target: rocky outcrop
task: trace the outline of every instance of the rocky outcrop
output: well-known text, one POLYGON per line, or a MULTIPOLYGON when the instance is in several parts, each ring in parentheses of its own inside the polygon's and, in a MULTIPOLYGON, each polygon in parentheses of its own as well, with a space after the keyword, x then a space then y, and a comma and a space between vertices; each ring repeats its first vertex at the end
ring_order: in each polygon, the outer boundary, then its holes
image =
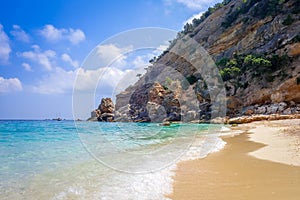
POLYGON ((115 107, 113 103, 111 98, 103 98, 97 109, 91 112, 91 117, 87 120, 90 121, 96 121, 113 122, 114 120, 114 115, 115 107))
POLYGON ((108 113, 110 114, 114 113, 115 107, 113 103, 111 98, 102 98, 100 105, 98 106, 98 110, 100 110, 100 112, 104 114, 104 113, 108 113))
POLYGON ((118 121, 149 122, 161 122, 165 120, 172 121, 180 121, 180 106, 177 92, 173 92, 167 88, 164 88, 158 81, 153 83, 149 83, 136 87, 135 91, 130 94, 132 95, 127 97, 128 93, 119 94, 116 99, 126 99, 127 104, 123 106, 118 106, 119 109, 116 112, 116 120, 118 121))
POLYGON ((261 115, 245 116, 237 117, 226 120, 225 119, 225 123, 230 124, 241 124, 248 123, 256 121, 269 120, 277 120, 294 119, 300 119, 300 114, 289 115, 285 115, 274 114, 270 115, 261 115))
POLYGON ((100 110, 96 109, 97 110, 93 110, 91 113, 91 117, 86 120, 88 121, 98 121, 98 119, 101 115, 101 114, 100 110))
POLYGON ((288 104, 284 102, 279 103, 275 103, 266 105, 259 106, 259 105, 250 106, 243 108, 242 115, 246 115, 261 114, 265 115, 278 114, 288 115, 293 114, 300 114, 300 104, 296 104, 295 102, 291 101, 288 104))
MULTIPOLYGON (((273 115, 299 114, 300 108, 300 33, 300 4, 298 0, 277 1, 273 0, 250 0, 246 1, 238 0, 232 0, 212 11, 206 13, 201 22, 187 27, 193 27, 180 32, 175 40, 171 42, 170 47, 147 69, 147 73, 140 78, 138 82, 128 88, 117 96, 116 103, 116 119, 122 121, 158 122, 163 121, 194 121, 205 122, 219 121, 219 118, 213 119, 215 112, 221 112, 211 96, 213 88, 209 86, 206 78, 210 72, 205 70, 209 64, 208 59, 196 55, 202 49, 185 49, 184 44, 188 43, 189 37, 206 50, 217 64, 227 59, 233 62, 218 65, 218 69, 224 73, 224 68, 233 65, 240 72, 227 77, 223 76, 223 85, 226 90, 227 115, 232 118, 243 115, 273 115), (247 56, 258 56, 254 64, 250 65, 245 58, 247 56), (198 63, 196 67, 190 62, 198 63), (245 59, 245 63, 239 61, 245 59), (179 51, 183 55, 178 55, 179 51), (266 64, 262 62, 270 62, 266 64)), ((210 79, 218 80, 219 78, 211 75, 210 79)))

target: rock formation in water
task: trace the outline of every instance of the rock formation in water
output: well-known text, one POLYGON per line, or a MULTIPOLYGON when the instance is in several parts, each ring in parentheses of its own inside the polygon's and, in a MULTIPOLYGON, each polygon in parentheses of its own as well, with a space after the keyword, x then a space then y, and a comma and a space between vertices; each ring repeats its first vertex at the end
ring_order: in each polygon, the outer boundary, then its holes
POLYGON ((99 108, 91 112, 91 117, 87 120, 92 121, 96 121, 113 122, 114 120, 114 115, 115 107, 111 98, 103 98, 102 97, 101 102, 98 107, 99 108))
POLYGON ((199 73, 198 67, 204 70, 208 63, 205 59, 197 56, 200 49, 185 50, 182 46, 190 38, 206 50, 214 61, 220 73, 226 93, 226 112, 228 116, 233 117, 242 115, 265 114, 296 114, 300 112, 300 0, 227 0, 222 3, 217 4, 202 15, 201 19, 194 19, 192 24, 186 24, 184 28, 170 44, 169 48, 158 57, 152 60, 153 65, 149 66, 146 73, 134 85, 117 95, 115 117, 117 121, 155 122, 168 121, 191 121, 196 120, 209 121, 214 115, 212 92, 205 78, 207 74, 199 73), (186 58, 199 63, 199 66, 195 66, 186 58), (174 53, 182 50, 182 56, 174 53))

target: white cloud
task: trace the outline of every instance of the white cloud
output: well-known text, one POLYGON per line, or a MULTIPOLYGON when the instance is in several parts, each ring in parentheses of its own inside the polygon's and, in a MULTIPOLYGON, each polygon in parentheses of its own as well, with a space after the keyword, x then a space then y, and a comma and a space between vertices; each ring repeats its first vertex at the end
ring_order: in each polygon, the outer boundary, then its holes
POLYGON ((85 70, 81 68, 78 72, 76 82, 76 90, 85 91, 94 91, 96 87, 101 88, 102 91, 111 92, 121 79, 127 72, 128 70, 123 71, 117 68, 111 67, 103 67, 105 68, 100 68, 96 70, 85 70))
POLYGON ((213 1, 211 0, 176 0, 177 2, 182 4, 186 6, 187 8, 195 10, 200 10, 209 5, 212 5, 213 1))
MULTIPOLYGON (((57 94, 70 93, 74 90, 78 92, 95 92, 95 90, 102 94, 116 94, 122 91, 130 85, 135 83, 139 78, 135 75, 145 73, 144 67, 149 66, 148 60, 159 52, 163 51, 168 45, 162 45, 148 54, 127 58, 126 53, 131 51, 132 47, 119 48, 114 45, 111 44, 107 45, 102 45, 95 48, 94 55, 98 58, 91 63, 96 63, 107 64, 102 66, 107 66, 90 69, 77 68, 69 71, 59 67, 54 68, 33 87, 33 91, 42 94, 57 94), (118 64, 108 65, 117 58, 118 64), (123 64, 127 65, 125 68, 123 64)), ((61 55, 61 59, 66 62, 74 65, 74 60, 66 53, 61 55)), ((40 51, 37 46, 34 45, 35 51, 40 51)))
POLYGON ((154 57, 154 56, 156 57, 162 54, 169 46, 169 42, 167 41, 165 41, 164 44, 163 44, 159 46, 150 54, 149 53, 150 59, 154 57))
MULTIPOLYGON (((58 67, 45 76, 33 87, 33 91, 37 93, 46 94, 57 94, 70 93, 74 89, 80 92, 93 92, 97 86, 102 92, 107 93, 111 92, 120 82, 123 76, 127 74, 130 70, 123 71, 119 69, 115 68, 100 68, 96 70, 87 70, 80 68, 73 70, 68 71, 62 68, 58 67)), ((125 84, 126 88, 129 85, 125 84)))
POLYGON ((72 90, 74 81, 76 76, 77 70, 73 71, 72 70, 68 71, 64 70, 64 69, 57 67, 51 72, 42 78, 43 79, 38 82, 38 84, 33 87, 33 91, 37 93, 44 94, 61 94, 69 92, 72 90))
POLYGON ((117 94, 125 89, 130 85, 134 84, 139 78, 136 74, 143 74, 146 72, 144 68, 150 66, 149 60, 155 56, 157 56, 169 46, 167 40, 166 42, 150 52, 142 54, 140 51, 134 52, 132 46, 123 47, 121 48, 113 44, 100 45, 96 47, 94 51, 90 54, 88 59, 84 62, 84 69, 80 68, 78 74, 75 85, 75 91, 84 91, 95 92, 96 87, 100 94, 117 94))
POLYGON ((217 3, 220 3, 220 0, 164 0, 164 3, 166 7, 169 7, 175 3, 178 3, 183 5, 189 9, 193 10, 202 11, 203 11, 210 6, 212 6, 217 3))
POLYGON ((5 64, 7 63, 9 59, 9 55, 11 51, 11 48, 9 43, 9 39, 6 33, 4 32, 2 24, 0 24, 0 63, 4 63, 5 64))
POLYGON ((75 60, 74 60, 70 57, 71 56, 65 53, 61 55, 61 59, 65 62, 69 64, 75 68, 78 68, 79 66, 79 62, 75 60))
POLYGON ((52 25, 45 25, 43 29, 41 31, 40 29, 40 34, 46 38, 46 39, 55 41, 56 40, 61 40, 63 37, 63 33, 66 33, 67 30, 65 29, 58 29, 56 28, 52 25))
POLYGON ((28 34, 18 25, 13 25, 13 29, 10 33, 18 40, 20 41, 27 42, 27 44, 30 40, 30 38, 28 34))
POLYGON ((135 69, 141 68, 145 68, 145 67, 149 66, 149 62, 147 61, 149 60, 148 55, 146 60, 145 57, 141 56, 137 56, 133 61, 132 63, 135 69))
POLYGON ((77 44, 85 40, 85 35, 83 31, 79 29, 74 30, 73 28, 65 29, 63 28, 59 29, 50 24, 46 25, 45 25, 42 30, 39 31, 41 36, 42 35, 45 38, 50 41, 54 41, 67 40, 71 42, 73 44, 77 44))
POLYGON ((17 78, 12 78, 6 79, 2 77, 0 77, 0 93, 6 93, 11 92, 22 91, 22 85, 21 81, 17 78))
MULTIPOLYGON (((69 93, 74 89, 80 92, 94 92, 96 88, 104 94, 110 93, 116 89, 120 91, 124 89, 138 80, 136 74, 145 72, 144 67, 148 65, 149 56, 138 56, 129 63, 126 62, 126 57, 125 53, 133 49, 131 47, 119 48, 114 45, 110 44, 108 45, 103 45, 99 46, 95 49, 94 54, 97 59, 93 60, 92 64, 97 64, 101 62, 101 67, 90 69, 77 68, 69 71, 59 67, 54 68, 33 87, 34 92, 45 94, 56 94, 69 93), (129 66, 137 70, 120 68, 124 65, 129 66), (108 65, 113 61, 115 61, 112 65, 108 65)), ((65 53, 60 56, 62 60, 74 66, 78 66, 78 62, 74 61, 68 54, 65 53)), ((42 54, 41 50, 36 46, 34 46, 34 51, 28 54, 33 56, 26 56, 37 61, 37 53, 42 54)))
POLYGON ((56 52, 52 50, 41 51, 39 47, 40 46, 34 45, 32 46, 33 50, 34 51, 28 51, 17 54, 20 56, 28 59, 32 61, 36 62, 41 65, 44 69, 49 71, 52 70, 52 61, 56 56, 56 52))
POLYGON ((188 24, 186 23, 192 24, 193 19, 197 18, 198 19, 202 17, 200 16, 202 16, 204 12, 199 12, 201 13, 195 14, 184 22, 183 21, 183 25, 188 24))
POLYGON ((113 67, 121 68, 125 66, 126 64, 126 63, 125 59, 127 58, 126 53, 130 52, 133 48, 132 46, 124 47, 125 48, 120 48, 113 44, 109 44, 105 45, 100 45, 96 47, 96 52, 98 59, 98 63, 99 61, 102 65, 103 66, 108 66, 113 63, 113 67))
POLYGON ((27 63, 22 63, 22 65, 26 71, 32 71, 32 70, 31 66, 27 63))
POLYGON ((80 42, 85 40, 85 35, 83 31, 79 29, 73 30, 75 29, 69 29, 69 32, 68 37, 69 41, 73 44, 76 44, 80 43, 80 42))

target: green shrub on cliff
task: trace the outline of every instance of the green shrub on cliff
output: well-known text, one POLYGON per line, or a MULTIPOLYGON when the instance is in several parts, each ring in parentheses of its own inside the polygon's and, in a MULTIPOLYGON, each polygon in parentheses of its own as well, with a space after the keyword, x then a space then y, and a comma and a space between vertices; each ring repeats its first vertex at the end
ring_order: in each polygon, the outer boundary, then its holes
POLYGON ((221 70, 220 69, 220 74, 223 80, 226 81, 231 79, 237 76, 238 76, 241 71, 238 67, 227 67, 225 68, 221 70))
POLYGON ((257 57, 253 55, 247 55, 244 60, 244 65, 248 68, 250 67, 265 68, 271 67, 272 65, 271 61, 266 58, 262 57, 257 57))
MULTIPOLYGON (((263 0, 265 1, 259 0, 243 0, 243 3, 241 7, 235 8, 231 8, 231 13, 227 16, 222 24, 222 27, 227 28, 229 27, 238 19, 240 15, 248 13, 253 17, 262 19, 268 16, 273 16, 277 14, 281 9, 282 4, 286 1, 284 0, 263 0), (250 10, 251 8, 251 12, 249 12, 250 10)), ((298 13, 298 10, 294 11, 298 13)), ((247 20, 246 20, 244 21, 249 21, 247 20)))
POLYGON ((271 73, 289 64, 291 60, 291 58, 285 55, 281 56, 275 55, 270 56, 247 54, 249 55, 240 55, 236 54, 230 59, 225 57, 216 62, 216 64, 219 68, 221 76, 225 82, 226 81, 234 78, 238 79, 239 75, 240 75, 248 71, 252 71, 254 77, 265 77, 270 83, 274 78, 271 73))
POLYGON ((298 0, 294 3, 292 10, 291 9, 291 13, 296 14, 300 13, 300 1, 298 0))
POLYGON ((281 23, 286 26, 291 25, 294 21, 294 20, 290 14, 284 19, 285 20, 281 23))
POLYGON ((196 27, 200 24, 207 18, 216 11, 226 5, 232 1, 230 0, 225 0, 221 3, 216 3, 213 7, 209 7, 202 15, 200 18, 195 18, 193 19, 191 25, 190 23, 186 23, 183 29, 177 36, 177 38, 180 38, 182 35, 183 34, 191 33, 194 29, 196 27))
POLYGON ((166 77, 165 84, 165 85, 170 86, 172 82, 172 79, 170 77, 166 77))
POLYGON ((247 1, 243 1, 243 3, 242 7, 239 7, 234 10, 232 9, 230 14, 226 17, 224 22, 222 23, 222 27, 226 28, 230 27, 233 22, 237 20, 238 17, 242 14, 243 14, 247 13, 252 6, 256 3, 260 1, 258 0, 251 0, 247 1))
POLYGON ((293 38, 291 42, 293 43, 297 43, 300 42, 300 33, 297 34, 299 35, 297 35, 293 38))
POLYGON ((190 85, 191 85, 197 82, 198 80, 198 78, 193 75, 190 76, 186 78, 190 85))

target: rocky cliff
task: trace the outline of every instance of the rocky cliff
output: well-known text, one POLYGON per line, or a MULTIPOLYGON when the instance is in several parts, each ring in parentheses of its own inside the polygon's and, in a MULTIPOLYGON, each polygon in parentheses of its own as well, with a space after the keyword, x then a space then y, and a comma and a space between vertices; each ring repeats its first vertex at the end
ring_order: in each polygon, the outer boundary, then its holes
POLYGON ((218 82, 217 88, 225 87, 226 93, 225 100, 222 96, 218 101, 226 101, 226 114, 231 117, 242 115, 265 114, 292 114, 300 113, 300 0, 227 0, 208 9, 200 19, 194 19, 192 24, 186 24, 184 28, 170 44, 169 48, 161 55, 153 60, 152 65, 148 67, 146 74, 142 76, 138 82, 128 88, 123 92, 117 95, 116 102, 116 121, 177 121, 181 120, 188 121, 198 120, 207 121, 218 116, 213 112, 225 112, 217 102, 215 97, 223 92, 220 88, 215 95, 212 91, 215 87, 210 87, 213 83, 218 82), (222 80, 220 81, 217 76, 209 72, 214 70, 210 66, 215 66, 222 80), (197 43, 196 48, 188 49, 184 46, 190 46, 189 39, 197 43), (207 57, 211 56, 214 65, 207 57), (199 54, 204 49, 205 53, 199 54), (206 78, 209 73, 210 79, 206 78))

